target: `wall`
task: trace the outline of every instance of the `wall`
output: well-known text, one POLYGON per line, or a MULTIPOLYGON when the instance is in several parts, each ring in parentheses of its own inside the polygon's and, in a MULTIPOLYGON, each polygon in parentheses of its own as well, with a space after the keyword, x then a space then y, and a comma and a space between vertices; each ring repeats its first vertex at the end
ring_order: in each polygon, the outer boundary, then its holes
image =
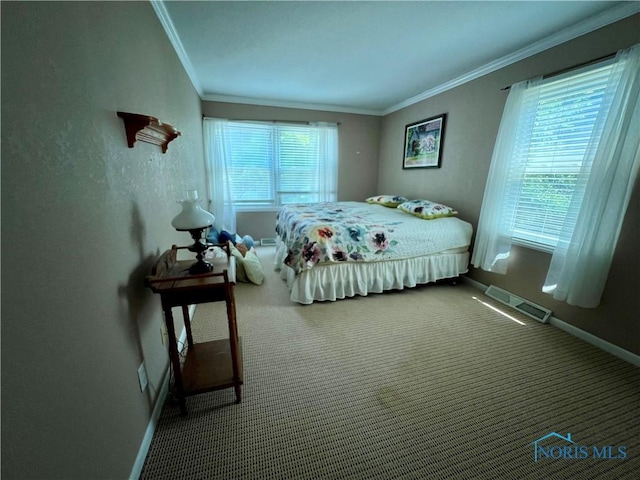
MULTIPOLYGON (((415 197, 424 197, 451 205, 458 209, 462 218, 477 226, 488 170, 507 92, 500 89, 516 82, 585 62, 630 46, 640 41, 640 15, 635 15, 551 49, 384 117, 382 125, 378 190, 415 197), (406 124, 446 112, 448 116, 443 149, 442 169, 401 170, 404 128, 406 124)), ((497 275, 472 268, 468 276, 486 285, 494 284, 553 310, 554 316, 636 354, 640 354, 640 324, 638 320, 640 281, 640 258, 637 254, 640 219, 640 189, 636 184, 601 304, 596 310, 573 307, 540 292, 550 260, 550 255, 528 249, 514 247, 507 275, 497 275)))
MULTIPOLYGON (((202 101, 202 109, 205 116, 238 120, 286 121, 301 122, 325 121, 339 123, 339 157, 338 190, 337 196, 339 201, 361 200, 376 194, 379 137, 381 118, 376 116, 276 107, 271 107, 208 101, 202 101)), ((249 234, 256 239, 274 237, 276 211, 268 212, 239 212, 237 216, 237 231, 242 235, 249 234)))
POLYGON ((204 172, 200 102, 149 2, 2 2, 2 475, 2 479, 124 479, 130 475, 169 361, 159 333, 162 320, 159 299, 142 284, 155 257, 174 243, 185 244, 189 238, 171 229, 170 220, 180 211, 176 201, 188 187, 202 189, 204 172), (126 145, 123 121, 115 115, 118 110, 151 115, 177 127, 183 134, 171 143, 164 155, 158 146, 138 142, 132 150, 126 145), (149 387, 141 394, 136 371, 143 359, 148 369, 149 387))

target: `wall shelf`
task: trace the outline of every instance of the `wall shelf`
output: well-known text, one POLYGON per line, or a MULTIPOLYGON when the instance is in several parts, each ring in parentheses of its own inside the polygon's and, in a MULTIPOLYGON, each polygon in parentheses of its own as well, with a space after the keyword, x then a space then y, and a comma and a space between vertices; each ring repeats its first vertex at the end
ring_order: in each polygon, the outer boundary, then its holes
POLYGON ((129 148, 133 148, 136 140, 161 146, 162 153, 166 152, 169 143, 181 134, 177 129, 170 125, 161 122, 156 118, 151 116, 117 111, 117 115, 123 119, 125 126, 127 141, 129 148))

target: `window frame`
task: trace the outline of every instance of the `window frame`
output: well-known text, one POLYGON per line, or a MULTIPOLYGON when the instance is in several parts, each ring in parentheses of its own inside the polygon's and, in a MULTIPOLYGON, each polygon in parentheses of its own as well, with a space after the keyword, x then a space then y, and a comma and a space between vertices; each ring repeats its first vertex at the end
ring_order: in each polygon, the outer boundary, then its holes
MULTIPOLYGON (((270 130, 270 143, 264 157, 268 157, 272 200, 236 200, 236 195, 232 195, 234 209, 239 212, 269 211, 277 211, 282 207, 293 202, 284 203, 281 198, 286 195, 314 195, 319 198, 323 195, 321 188, 307 190, 293 191, 283 189, 283 180, 281 175, 283 168, 282 162, 283 158, 281 154, 282 150, 281 135, 286 132, 289 127, 293 133, 297 129, 302 130, 306 129, 316 130, 321 126, 310 124, 279 122, 247 121, 229 121, 226 128, 231 129, 249 124, 259 125, 270 130)), ((313 146, 314 150, 310 155, 320 157, 320 134, 318 130, 313 146)), ((330 191, 334 198, 337 197, 337 157, 336 159, 333 187, 330 191)), ((316 177, 319 177, 323 161, 318 158, 317 163, 316 177)), ((305 201, 300 200, 292 203, 306 203, 305 201)), ((309 200, 308 203, 315 203, 319 200, 309 200)), ((233 178, 233 172, 230 170, 229 177, 233 178)), ((331 124, 331 126, 337 129, 337 125, 331 124)), ((336 151, 337 149, 337 136, 336 138, 336 151)), ((314 132, 306 132, 311 134, 314 132)))
MULTIPOLYGON (((518 214, 519 207, 522 208, 518 201, 518 206, 514 210, 514 218, 511 225, 511 243, 523 247, 551 254, 553 254, 557 246, 560 236, 551 237, 548 233, 546 235, 544 230, 535 231, 519 229, 516 225, 516 218, 518 214), (549 238, 549 242, 538 241, 545 236, 549 238)), ((609 69, 608 79, 611 71, 614 65, 614 58, 609 58, 561 74, 552 76, 543 80, 539 88, 542 89, 552 84, 560 82, 569 82, 581 75, 588 74, 592 74, 596 75, 599 70, 605 69, 609 69)), ((521 184, 518 193, 518 198, 522 194, 525 187, 524 183, 526 172, 520 177, 521 184)), ((595 124, 598 116, 602 114, 602 106, 599 104, 597 113, 593 116, 593 123, 595 124)), ((584 166, 584 153, 581 161, 581 165, 576 168, 576 176, 584 166)), ((553 172, 553 164, 545 174, 553 174, 559 172, 553 172)), ((561 101, 567 98, 567 94, 563 97, 558 96, 556 101, 561 101)), ((535 114, 537 118, 540 111, 539 102, 535 114)), ((587 85, 583 90, 586 96, 589 88, 587 85)), ((527 160, 528 166, 531 163, 528 155, 527 160)), ((572 189, 572 197, 575 190, 575 184, 572 189)), ((537 213, 542 213, 543 209, 539 209, 537 213)))

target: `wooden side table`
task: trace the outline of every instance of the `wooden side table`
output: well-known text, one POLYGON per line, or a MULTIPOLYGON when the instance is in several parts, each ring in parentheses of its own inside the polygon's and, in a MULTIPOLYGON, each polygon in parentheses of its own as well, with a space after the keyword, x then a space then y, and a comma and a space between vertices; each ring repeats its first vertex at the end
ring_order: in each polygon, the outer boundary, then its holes
POLYGON ((174 374, 177 396, 182 416, 186 414, 186 396, 227 388, 235 387, 236 403, 241 403, 242 367, 242 355, 237 330, 234 290, 235 279, 235 258, 231 255, 229 245, 217 245, 225 250, 227 257, 207 259, 214 267, 212 272, 200 275, 191 275, 188 270, 193 260, 177 260, 177 250, 189 248, 174 246, 161 255, 146 282, 153 292, 160 294, 169 340, 169 354, 174 374), (229 338, 225 339, 198 343, 193 343, 188 307, 190 305, 218 301, 226 301, 229 338), (183 365, 181 365, 171 307, 182 307, 188 346, 188 351, 183 365))

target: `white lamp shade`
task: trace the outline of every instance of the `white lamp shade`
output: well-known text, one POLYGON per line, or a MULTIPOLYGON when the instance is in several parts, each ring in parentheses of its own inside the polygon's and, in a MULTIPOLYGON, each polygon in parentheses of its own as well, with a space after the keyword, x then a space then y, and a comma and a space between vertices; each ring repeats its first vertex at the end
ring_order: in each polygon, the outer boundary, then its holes
POLYGON ((182 211, 173 219, 171 223, 174 228, 179 231, 185 231, 209 227, 213 225, 215 221, 215 217, 210 213, 200 207, 197 199, 187 199, 179 202, 182 206, 182 211))

